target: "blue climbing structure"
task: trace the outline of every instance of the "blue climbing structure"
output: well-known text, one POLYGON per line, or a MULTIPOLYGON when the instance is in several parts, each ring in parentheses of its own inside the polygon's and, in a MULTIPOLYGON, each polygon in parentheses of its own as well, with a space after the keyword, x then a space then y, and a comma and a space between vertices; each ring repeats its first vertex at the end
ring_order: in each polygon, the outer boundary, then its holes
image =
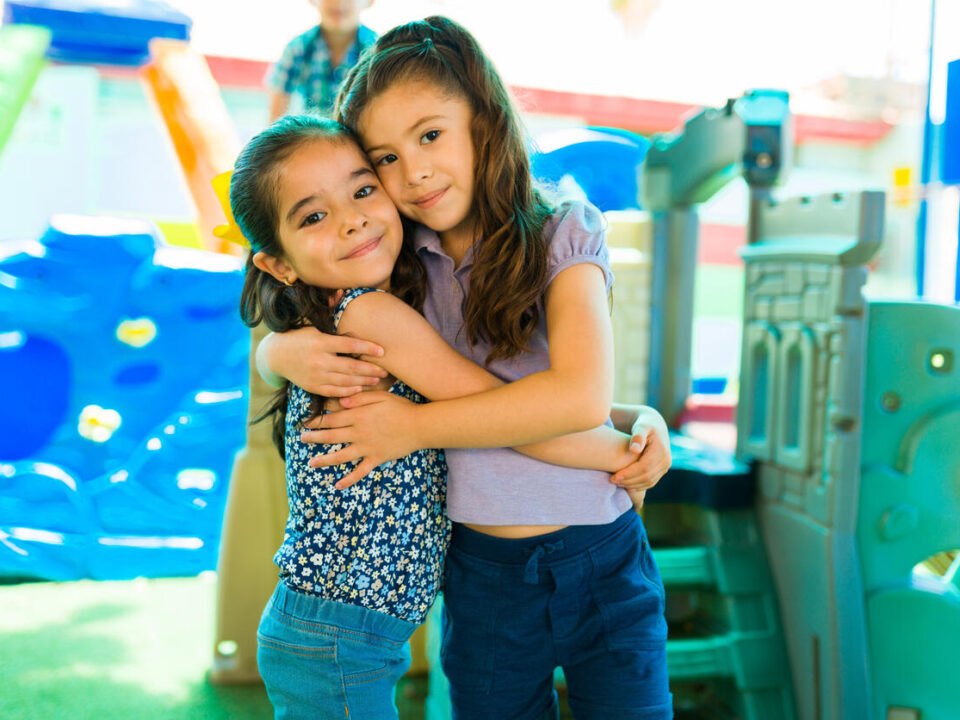
POLYGON ((152 224, 138 221, 58 215, 40 240, 0 242, 0 576, 58 579, 183 575, 214 568, 231 461, 245 439, 249 334, 237 315, 242 273, 236 258, 166 245, 152 224))

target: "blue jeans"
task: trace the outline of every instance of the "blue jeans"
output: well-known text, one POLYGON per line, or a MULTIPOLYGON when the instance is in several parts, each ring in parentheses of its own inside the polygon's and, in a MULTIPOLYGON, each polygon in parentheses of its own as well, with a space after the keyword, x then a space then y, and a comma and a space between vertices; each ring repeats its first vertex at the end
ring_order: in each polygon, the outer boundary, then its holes
POLYGON ((641 518, 631 509, 611 524, 596 526, 571 526, 553 533, 516 540, 490 537, 455 523, 446 566, 441 664, 449 680, 454 719, 551 720, 559 715, 553 679, 555 666, 562 667, 566 680, 569 706, 577 719, 666 720, 672 717, 672 698, 668 688, 663 584, 653 559, 641 518))
POLYGON ((263 612, 258 631, 258 666, 277 720, 312 720, 348 717, 352 720, 382 720, 398 717, 394 699, 396 684, 409 667, 411 660, 408 641, 416 626, 412 623, 372 610, 294 591, 280 582, 263 612))

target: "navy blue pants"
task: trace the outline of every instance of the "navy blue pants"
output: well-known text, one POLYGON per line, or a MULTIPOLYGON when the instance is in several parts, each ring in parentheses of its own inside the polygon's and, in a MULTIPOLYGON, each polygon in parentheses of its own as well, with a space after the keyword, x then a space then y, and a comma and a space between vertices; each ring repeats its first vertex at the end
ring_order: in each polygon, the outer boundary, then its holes
POLYGON ((553 533, 516 540, 490 537, 455 523, 446 565, 441 663, 449 680, 454 720, 496 718, 500 720, 552 720, 558 716, 553 670, 560 665, 566 678, 569 705, 577 720, 605 719, 632 720, 662 720, 672 718, 672 699, 668 687, 663 584, 653 559, 641 518, 631 509, 611 524, 595 526, 572 526, 553 533))

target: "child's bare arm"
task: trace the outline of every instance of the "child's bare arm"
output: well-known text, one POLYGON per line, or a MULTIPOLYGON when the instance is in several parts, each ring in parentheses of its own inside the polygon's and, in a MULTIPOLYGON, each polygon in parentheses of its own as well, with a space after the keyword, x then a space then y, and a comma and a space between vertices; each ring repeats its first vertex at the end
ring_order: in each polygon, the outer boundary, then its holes
MULTIPOLYGON (((384 293, 368 293, 355 299, 345 310, 340 323, 342 332, 360 335, 384 348, 384 356, 375 359, 379 365, 431 400, 444 400, 486 391, 505 385, 503 381, 458 353, 443 340, 422 316, 396 298, 384 293)), ((606 426, 600 426, 591 430, 566 435, 516 447, 518 451, 545 462, 572 467, 603 470, 612 473, 629 466, 637 458, 629 449, 631 435, 606 426)))
POLYGON ((255 353, 257 370, 264 381, 274 387, 281 387, 288 378, 309 392, 328 397, 344 397, 360 392, 364 386, 374 385, 388 373, 373 363, 354 359, 352 355, 365 355, 371 358, 379 358, 383 350, 373 343, 355 338, 324 333, 311 326, 301 328, 281 333, 269 333, 260 342, 255 353))
MULTIPOLYGON (((324 429, 305 434, 306 441, 346 444, 343 449, 310 460, 313 466, 331 465, 363 458, 363 462, 342 481, 349 484, 382 462, 402 456, 421 447, 500 447, 534 443, 569 433, 591 430, 606 421, 611 411, 613 382, 613 344, 602 268, 586 262, 561 270, 546 289, 545 300, 549 366, 498 388, 421 405, 406 403, 385 392, 363 392, 341 401, 347 409, 324 416, 324 429)), ((360 336, 370 337, 370 331, 357 331, 360 336)), ((416 362, 417 353, 410 353, 410 362, 416 362)))

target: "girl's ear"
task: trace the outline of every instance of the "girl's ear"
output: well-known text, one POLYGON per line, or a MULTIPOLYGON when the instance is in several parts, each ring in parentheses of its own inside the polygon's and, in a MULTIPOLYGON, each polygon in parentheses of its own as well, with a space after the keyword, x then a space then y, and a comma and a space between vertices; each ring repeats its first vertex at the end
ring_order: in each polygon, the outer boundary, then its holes
POLYGON ((272 276, 284 285, 292 285, 297 279, 296 271, 283 259, 260 251, 253 256, 253 264, 262 271, 272 276))

